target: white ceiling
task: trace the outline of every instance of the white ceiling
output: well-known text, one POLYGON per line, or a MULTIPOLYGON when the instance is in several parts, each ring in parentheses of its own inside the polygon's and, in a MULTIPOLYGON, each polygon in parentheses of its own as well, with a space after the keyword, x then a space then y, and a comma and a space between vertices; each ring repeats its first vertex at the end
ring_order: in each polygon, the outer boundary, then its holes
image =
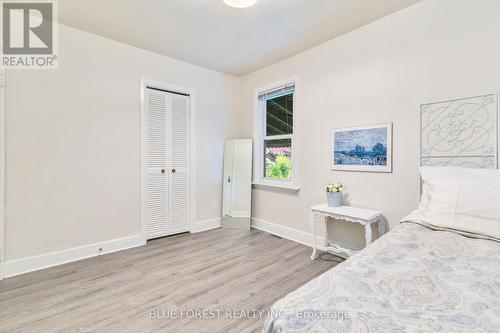
POLYGON ((60 21, 64 24, 190 63, 238 76, 243 75, 266 66, 353 30, 415 3, 421 0, 260 0, 255 6, 244 9, 235 9, 227 6, 220 0, 58 0, 60 21))

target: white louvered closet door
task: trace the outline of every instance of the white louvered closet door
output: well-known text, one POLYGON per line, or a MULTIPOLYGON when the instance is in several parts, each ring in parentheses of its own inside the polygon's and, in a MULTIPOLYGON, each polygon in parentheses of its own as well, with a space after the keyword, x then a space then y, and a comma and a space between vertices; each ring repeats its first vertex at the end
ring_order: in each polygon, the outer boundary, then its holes
POLYGON ((144 145, 146 170, 145 175, 144 189, 145 199, 144 205, 145 231, 147 239, 155 238, 177 233, 189 231, 188 206, 188 183, 188 107, 189 97, 147 88, 146 93, 146 132, 144 145))
POLYGON ((177 94, 171 94, 170 131, 170 140, 171 144, 170 155, 170 224, 172 233, 179 233, 189 231, 189 205, 188 198, 189 194, 188 179, 188 153, 189 149, 188 122, 189 97, 177 94))

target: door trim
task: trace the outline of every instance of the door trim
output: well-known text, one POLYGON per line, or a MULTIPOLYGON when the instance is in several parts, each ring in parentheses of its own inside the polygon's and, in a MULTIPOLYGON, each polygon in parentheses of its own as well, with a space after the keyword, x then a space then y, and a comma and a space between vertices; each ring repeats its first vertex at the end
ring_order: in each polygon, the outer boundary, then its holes
POLYGON ((6 184, 5 175, 5 140, 6 136, 5 134, 6 128, 5 121, 6 123, 5 108, 5 70, 0 70, 0 280, 2 280, 4 276, 5 270, 5 204, 5 182, 6 184))
POLYGON ((146 168, 145 164, 146 158, 144 149, 146 118, 146 89, 149 87, 189 96, 188 121, 188 142, 189 151, 188 158, 188 164, 189 192, 188 196, 189 214, 188 219, 190 233, 194 230, 197 213, 196 188, 196 122, 196 90, 189 88, 167 83, 141 78, 141 124, 140 145, 141 155, 140 196, 140 224, 142 237, 147 240, 146 230, 145 203, 146 198, 145 193, 145 172, 146 168))

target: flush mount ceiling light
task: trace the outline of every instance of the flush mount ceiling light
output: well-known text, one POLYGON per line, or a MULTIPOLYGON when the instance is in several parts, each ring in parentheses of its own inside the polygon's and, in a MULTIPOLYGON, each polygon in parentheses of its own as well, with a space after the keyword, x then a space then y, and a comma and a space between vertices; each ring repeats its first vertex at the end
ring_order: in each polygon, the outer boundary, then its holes
POLYGON ((223 0, 226 5, 237 8, 244 8, 249 7, 255 4, 258 0, 223 0))

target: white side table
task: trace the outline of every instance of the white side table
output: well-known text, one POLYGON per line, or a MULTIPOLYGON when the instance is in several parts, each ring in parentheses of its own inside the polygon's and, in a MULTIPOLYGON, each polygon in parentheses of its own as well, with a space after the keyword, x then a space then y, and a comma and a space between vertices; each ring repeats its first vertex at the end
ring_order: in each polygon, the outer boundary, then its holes
MULTIPOLYGON (((317 257, 316 223, 316 215, 325 216, 325 222, 328 226, 328 218, 329 217, 350 222, 359 223, 363 225, 365 229, 366 246, 372 242, 372 237, 371 224, 378 222, 378 230, 381 237, 385 232, 385 225, 383 220, 381 211, 359 208, 350 206, 330 207, 326 204, 317 205, 310 208, 309 220, 313 237, 313 253, 310 260, 315 260, 317 257)), ((326 229, 324 248, 325 251, 343 252, 350 256, 359 251, 345 248, 328 240, 328 227, 326 229)))

